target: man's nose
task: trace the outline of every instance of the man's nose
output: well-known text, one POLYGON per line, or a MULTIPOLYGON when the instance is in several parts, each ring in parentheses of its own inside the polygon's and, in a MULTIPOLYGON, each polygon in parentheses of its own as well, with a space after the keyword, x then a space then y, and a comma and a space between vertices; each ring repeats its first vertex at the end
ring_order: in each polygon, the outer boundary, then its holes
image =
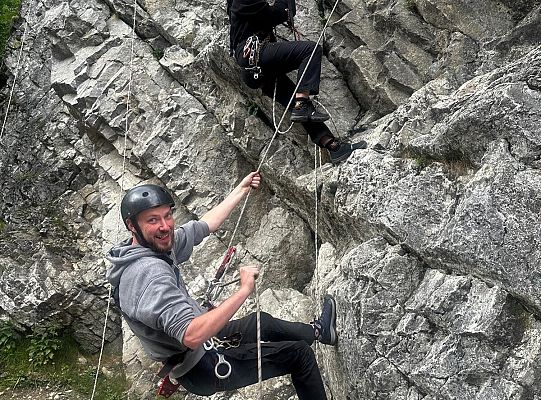
POLYGON ((159 229, 166 230, 170 229, 166 219, 164 218, 160 218, 159 223, 159 229))

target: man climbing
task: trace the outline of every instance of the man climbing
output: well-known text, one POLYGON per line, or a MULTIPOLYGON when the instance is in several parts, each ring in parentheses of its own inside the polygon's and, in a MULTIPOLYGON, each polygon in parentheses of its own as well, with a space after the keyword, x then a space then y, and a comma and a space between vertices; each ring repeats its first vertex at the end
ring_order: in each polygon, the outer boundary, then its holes
POLYGON ((339 142, 324 123, 330 116, 315 109, 310 97, 319 93, 322 53, 322 47, 311 41, 293 41, 277 42, 273 31, 276 25, 286 22, 291 22, 296 12, 295 0, 276 0, 272 6, 265 0, 228 0, 227 9, 230 21, 230 51, 242 69, 242 76, 245 83, 253 89, 261 88, 263 93, 272 98, 276 86, 276 98, 278 102, 287 107, 296 86, 287 76, 289 72, 297 70, 297 82, 300 82, 291 112, 291 121, 301 123, 315 144, 328 150, 332 163, 337 163, 348 158, 354 150, 366 148, 368 144, 364 141, 352 144, 339 142), (315 47, 315 53, 310 57, 315 47))
MULTIPOLYGON (((126 193, 121 204, 121 216, 132 237, 111 248, 107 256, 112 265, 108 268, 107 278, 115 289, 115 298, 127 322, 151 358, 164 363, 161 375, 165 377, 158 393, 168 397, 182 384, 187 391, 199 395, 210 395, 216 392, 236 389, 258 382, 256 313, 237 320, 230 320, 253 291, 259 272, 255 266, 240 267, 240 288, 214 309, 208 310, 201 307, 188 293, 178 265, 191 257, 193 248, 212 232, 216 231, 250 189, 260 187, 260 174, 252 172, 218 205, 209 211, 199 220, 190 221, 175 230, 173 214, 174 201, 166 190, 156 185, 144 185, 133 188, 126 193)), ((324 300, 321 317, 309 324, 279 320, 266 313, 261 313, 262 379, 290 374, 300 400, 327 399, 315 356, 310 346, 315 340, 328 345, 336 345, 336 304, 328 295, 324 300)))

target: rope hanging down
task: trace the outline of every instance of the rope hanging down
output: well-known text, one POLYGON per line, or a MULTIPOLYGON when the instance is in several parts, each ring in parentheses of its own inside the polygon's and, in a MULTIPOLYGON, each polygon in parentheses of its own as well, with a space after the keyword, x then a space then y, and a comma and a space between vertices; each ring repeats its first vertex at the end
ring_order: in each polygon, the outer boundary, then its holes
POLYGON ((2 127, 0 131, 0 139, 2 138, 5 128, 13 96, 15 85, 18 78, 20 68, 20 64, 21 60, 27 32, 28 24, 27 20, 25 18, 25 26, 22 37, 16 65, 15 69, 15 73, 12 86, 10 92, 7 106, 5 115, 3 120, 2 127))
MULTIPOLYGON (((122 156, 123 160, 122 165, 122 169, 120 181, 120 187, 117 204, 121 203, 122 194, 124 189, 124 180, 126 168, 127 150, 127 141, 129 125, 128 116, 129 118, 131 99, 131 86, 133 78, 133 64, 136 18, 136 14, 137 0, 134 0, 133 17, 133 21, 131 33, 131 43, 129 69, 129 73, 127 93, 125 123, 125 131, 123 145, 122 156)), ((108 298, 102 337, 101 346, 94 381, 93 389, 90 400, 93 400, 95 395, 105 343, 105 338, 110 307, 112 291, 112 285, 109 283, 108 298)), ((117 225, 116 240, 117 242, 119 240, 121 227, 121 221, 119 220, 117 225)))
MULTIPOLYGON (((277 126, 275 123, 275 131, 263 155, 256 171, 260 170, 276 137, 288 111, 293 101, 308 67, 324 35, 332 16, 333 15, 340 0, 336 1, 327 20, 305 67, 298 81, 290 99, 277 126)), ((215 278, 209 286, 207 293, 211 292, 211 286, 214 282, 216 284, 222 280, 227 270, 231 264, 231 253, 235 253, 235 249, 232 245, 237 231, 245 211, 252 189, 251 187, 246 197, 236 224, 229 242, 227 253, 220 267, 222 267, 221 276, 215 278)), ((258 365, 258 374, 259 396, 262 397, 262 372, 261 365, 262 361, 261 350, 261 342, 260 338, 261 334, 259 318, 260 313, 259 296, 256 285, 255 295, 256 299, 257 327, 257 343, 258 365)), ((318 251, 317 248, 317 234, 316 236, 316 268, 317 266, 318 251)), ((216 299, 207 297, 206 301, 211 303, 216 299)), ((317 197, 317 171, 316 173, 316 199, 317 197)), ((316 232, 317 230, 317 208, 316 206, 316 232)), ((316 152, 316 168, 317 166, 317 158, 318 152, 316 152)), ((273 115, 273 123, 274 121, 274 113, 273 115)))
MULTIPOLYGON (((332 17, 340 0, 336 0, 323 29, 320 34, 310 56, 294 90, 292 95, 283 112, 279 122, 275 127, 274 133, 262 156, 256 171, 260 171, 267 158, 270 149, 279 132, 280 127, 284 121, 286 115, 293 101, 306 72, 308 66, 314 57, 317 47, 320 43, 332 17)), ((252 192, 252 188, 250 188, 242 206, 239 217, 229 241, 228 249, 233 246, 233 242, 246 208, 249 199, 252 192)), ((223 273, 227 272, 227 268, 223 273)))
MULTIPOLYGON (((275 131, 264 152, 256 171, 259 172, 266 159, 270 149, 276 137, 288 111, 295 98, 295 96, 305 75, 308 66, 312 60, 319 44, 322 39, 340 0, 336 0, 334 5, 319 36, 315 46, 311 53, 305 68, 300 76, 290 99, 282 114, 279 123, 275 127, 275 131)), ((224 266, 220 276, 216 276, 214 280, 210 282, 208 293, 213 293, 220 292, 220 290, 216 291, 211 289, 210 285, 219 285, 232 262, 225 262, 228 254, 235 251, 233 244, 236 234, 245 211, 252 191, 251 187, 245 199, 228 245, 228 249, 221 266, 224 266)), ((212 298, 207 298, 206 301, 211 304, 218 297, 212 298)))

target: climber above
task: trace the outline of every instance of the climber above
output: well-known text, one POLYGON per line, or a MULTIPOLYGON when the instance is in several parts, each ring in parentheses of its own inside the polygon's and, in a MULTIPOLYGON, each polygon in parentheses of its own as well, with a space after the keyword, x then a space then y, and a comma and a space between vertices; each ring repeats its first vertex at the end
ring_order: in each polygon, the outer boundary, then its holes
POLYGON ((301 123, 315 144, 329 150, 332 163, 337 163, 348 158, 353 150, 366 148, 367 144, 363 141, 353 144, 339 142, 324 123, 330 117, 326 113, 316 110, 310 96, 319 94, 322 54, 322 47, 311 41, 291 41, 277 42, 273 31, 275 26, 285 22, 291 22, 296 12, 295 0, 276 0, 272 6, 265 0, 228 0, 227 7, 230 23, 230 52, 242 68, 242 76, 245 83, 252 89, 261 88, 264 94, 273 98, 276 84, 276 98, 284 107, 288 106, 296 86, 287 76, 289 72, 297 70, 297 82, 300 82, 291 111, 291 121, 301 123), (310 58, 315 47, 315 54, 310 58))
MULTIPOLYGON (((191 221, 175 229, 173 214, 174 201, 166 190, 157 185, 144 185, 133 188, 126 193, 121 204, 121 216, 132 237, 111 248, 106 258, 112 263, 107 272, 107 278, 115 289, 115 300, 128 324, 151 358, 164 363, 160 376, 164 377, 158 393, 168 398, 181 384, 189 392, 199 395, 211 395, 217 392, 236 389, 258 382, 256 313, 252 313, 238 320, 230 320, 253 291, 259 272, 255 266, 240 267, 240 288, 214 309, 208 310, 201 307, 188 293, 178 264, 189 259, 195 246, 211 233, 217 230, 251 188, 258 189, 260 182, 260 173, 252 172, 218 205, 209 211, 199 220, 191 221)), ((279 320, 266 313, 261 312, 262 368, 263 379, 290 374, 300 400, 311 400, 327 399, 317 362, 310 346, 316 340, 324 344, 335 345, 337 340, 336 329, 336 304, 328 295, 324 300, 321 317, 309 324, 279 320)))

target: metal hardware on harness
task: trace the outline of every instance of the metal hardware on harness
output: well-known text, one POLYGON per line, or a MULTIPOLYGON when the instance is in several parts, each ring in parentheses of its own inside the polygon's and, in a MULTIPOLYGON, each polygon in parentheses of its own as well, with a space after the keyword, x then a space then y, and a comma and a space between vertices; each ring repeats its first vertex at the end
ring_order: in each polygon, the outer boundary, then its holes
POLYGON ((218 359, 214 372, 215 372, 215 376, 219 379, 226 379, 231 375, 232 369, 231 364, 226 360, 225 359, 224 355, 220 353, 217 353, 218 359), (220 374, 219 369, 223 366, 227 367, 225 374, 220 374))
POLYGON ((211 338, 202 345, 206 351, 215 351, 217 355, 218 359, 214 369, 215 375, 218 379, 227 379, 231 375, 232 369, 231 365, 225 358, 223 351, 230 348, 238 347, 240 343, 241 336, 233 336, 233 337, 222 340, 216 337, 211 338), (224 374, 220 373, 220 369, 222 369, 225 367, 226 371, 224 374))
POLYGON ((249 67, 246 67, 245 70, 253 73, 254 79, 258 79, 261 73, 261 69, 259 66, 260 46, 261 46, 260 40, 257 35, 253 35, 247 39, 245 45, 243 49, 243 58, 247 58, 248 60, 249 67))
POLYGON ((227 250, 225 255, 216 273, 214 278, 210 281, 205 296, 205 300, 202 305, 210 309, 214 308, 213 303, 220 295, 224 287, 239 281, 238 279, 227 283, 223 283, 220 281, 233 262, 236 254, 236 248, 232 246, 227 249, 227 250))

